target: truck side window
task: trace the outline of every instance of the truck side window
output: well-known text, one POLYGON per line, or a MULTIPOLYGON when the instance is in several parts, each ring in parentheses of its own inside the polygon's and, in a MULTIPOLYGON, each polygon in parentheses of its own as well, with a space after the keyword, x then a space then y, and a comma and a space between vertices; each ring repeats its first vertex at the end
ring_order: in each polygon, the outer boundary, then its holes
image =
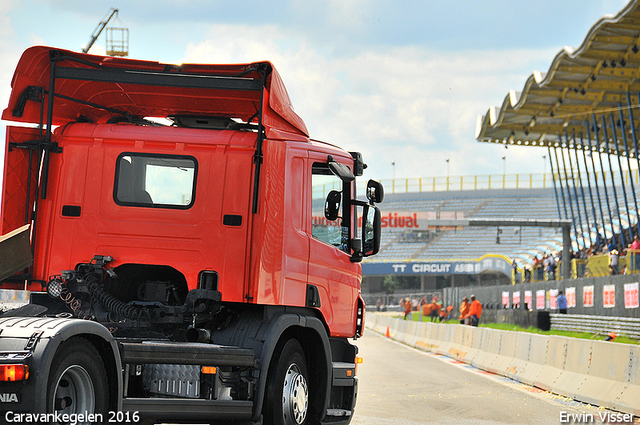
POLYGON ((342 191, 342 183, 339 178, 333 175, 325 163, 314 163, 312 169, 312 236, 317 239, 337 247, 341 245, 342 230, 340 225, 341 217, 334 221, 327 220, 324 215, 324 205, 327 194, 332 190, 342 191))
POLYGON ((174 156, 150 154, 124 153, 118 157, 116 168, 116 176, 114 190, 114 200, 118 205, 185 209, 190 208, 194 201, 197 166, 195 158, 188 156, 174 156))

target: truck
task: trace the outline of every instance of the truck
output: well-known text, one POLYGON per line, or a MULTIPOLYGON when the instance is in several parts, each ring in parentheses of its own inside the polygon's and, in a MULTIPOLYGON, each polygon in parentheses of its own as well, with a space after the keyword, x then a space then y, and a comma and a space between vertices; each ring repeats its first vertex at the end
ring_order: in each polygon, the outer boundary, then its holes
POLYGON ((376 254, 380 247, 380 212, 376 204, 383 200, 384 189, 373 179, 359 189, 355 183, 366 167, 361 154, 310 138, 304 121, 296 114, 279 73, 270 62, 227 65, 173 64, 87 54, 37 45, 22 53, 11 83, 11 96, 1 119, 16 123, 7 127, 1 209, 0 290, 28 294, 28 302, 0 313, 0 421, 7 423, 156 423, 166 421, 183 423, 346 424, 352 419, 357 395, 357 347, 350 342, 363 334, 365 305, 361 295, 361 259, 376 254), (357 200, 358 189, 367 200, 357 200))

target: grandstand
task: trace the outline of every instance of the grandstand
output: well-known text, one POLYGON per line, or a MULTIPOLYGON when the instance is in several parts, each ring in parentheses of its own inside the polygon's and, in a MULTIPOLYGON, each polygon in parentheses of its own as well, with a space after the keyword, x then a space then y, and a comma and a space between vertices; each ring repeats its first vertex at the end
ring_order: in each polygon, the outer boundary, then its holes
MULTIPOLYGON (((564 209, 570 210, 569 202, 582 204, 583 198, 588 205, 598 194, 580 186, 580 190, 567 195, 566 204, 557 198, 554 188, 491 189, 387 194, 384 202, 379 205, 383 217, 425 217, 417 221, 418 227, 387 226, 383 228, 380 254, 363 262, 364 283, 363 292, 379 292, 384 275, 412 275, 420 279, 422 290, 436 289, 445 286, 487 285, 510 283, 512 276, 512 262, 516 262, 518 273, 517 277, 521 278, 524 267, 530 268, 534 257, 542 258, 543 254, 556 254, 562 251, 562 235, 560 229, 537 227, 486 227, 434 226, 438 219, 455 219, 556 220, 564 215, 564 209), (489 258, 494 258, 493 266, 478 267, 489 258)), ((626 187, 627 203, 622 196, 622 185, 615 191, 610 186, 607 191, 608 199, 604 199, 604 187, 599 188, 601 201, 620 209, 622 227, 616 213, 606 220, 603 229, 600 217, 595 217, 599 227, 593 227, 594 219, 592 211, 582 212, 583 233, 577 226, 571 232, 572 251, 588 248, 597 233, 610 237, 636 220, 634 209, 626 210, 626 205, 633 205, 633 191, 626 187), (614 193, 619 195, 617 202, 614 193)))
MULTIPOLYGON (((375 261, 394 261, 412 259, 477 259, 487 254, 499 254, 529 262, 532 256, 514 255, 517 250, 529 245, 537 250, 534 255, 544 252, 561 250, 561 233, 553 229, 533 228, 510 228, 460 227, 449 229, 384 229, 380 254, 376 256, 375 261)), ((436 217, 447 217, 446 213, 457 213, 459 218, 557 219, 558 215, 553 189, 497 189, 493 190, 461 191, 403 194, 390 194, 380 206, 383 216, 389 211, 433 211, 436 217)))

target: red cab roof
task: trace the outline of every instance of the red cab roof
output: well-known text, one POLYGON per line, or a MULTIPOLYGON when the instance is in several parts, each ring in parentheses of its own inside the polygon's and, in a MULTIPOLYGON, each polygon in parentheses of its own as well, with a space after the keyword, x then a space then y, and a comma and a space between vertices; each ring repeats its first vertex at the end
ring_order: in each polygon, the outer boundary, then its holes
POLYGON ((285 133, 308 137, 306 125, 294 111, 285 87, 275 68, 268 62, 228 65, 185 64, 179 65, 163 64, 158 62, 84 54, 50 47, 38 46, 25 50, 18 64, 11 83, 12 89, 9 105, 2 114, 3 120, 40 124, 42 115, 46 119, 49 107, 48 93, 53 89, 55 93, 50 125, 62 125, 70 121, 87 120, 98 123, 106 121, 115 115, 128 115, 140 118, 182 115, 197 116, 215 116, 241 119, 246 122, 258 122, 261 98, 263 99, 262 122, 268 137, 285 133), (52 74, 55 84, 51 86, 52 74))

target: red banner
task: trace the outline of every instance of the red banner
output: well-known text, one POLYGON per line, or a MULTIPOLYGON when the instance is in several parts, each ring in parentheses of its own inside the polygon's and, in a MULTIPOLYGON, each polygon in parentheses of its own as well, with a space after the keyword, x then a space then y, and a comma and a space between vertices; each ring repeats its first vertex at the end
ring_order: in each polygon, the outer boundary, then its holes
POLYGON ((594 287, 593 285, 583 286, 583 306, 586 307, 593 307, 594 305, 594 287))
POLYGON ((570 308, 575 308, 576 306, 576 288, 574 287, 573 287, 566 288, 567 307, 570 308))
POLYGON ((640 304, 639 289, 639 282, 631 283, 624 284, 624 288, 625 308, 638 308, 640 304))
POLYGON ((536 307, 539 311, 545 308, 545 290, 537 290, 536 293, 536 307))
POLYGON ((526 303, 528 308, 531 309, 533 308, 532 295, 532 291, 525 291, 525 296, 524 294, 525 299, 525 303, 526 303))
POLYGON ((604 308, 614 308, 615 306, 615 285, 611 284, 612 285, 604 285, 603 288, 603 304, 604 308))

